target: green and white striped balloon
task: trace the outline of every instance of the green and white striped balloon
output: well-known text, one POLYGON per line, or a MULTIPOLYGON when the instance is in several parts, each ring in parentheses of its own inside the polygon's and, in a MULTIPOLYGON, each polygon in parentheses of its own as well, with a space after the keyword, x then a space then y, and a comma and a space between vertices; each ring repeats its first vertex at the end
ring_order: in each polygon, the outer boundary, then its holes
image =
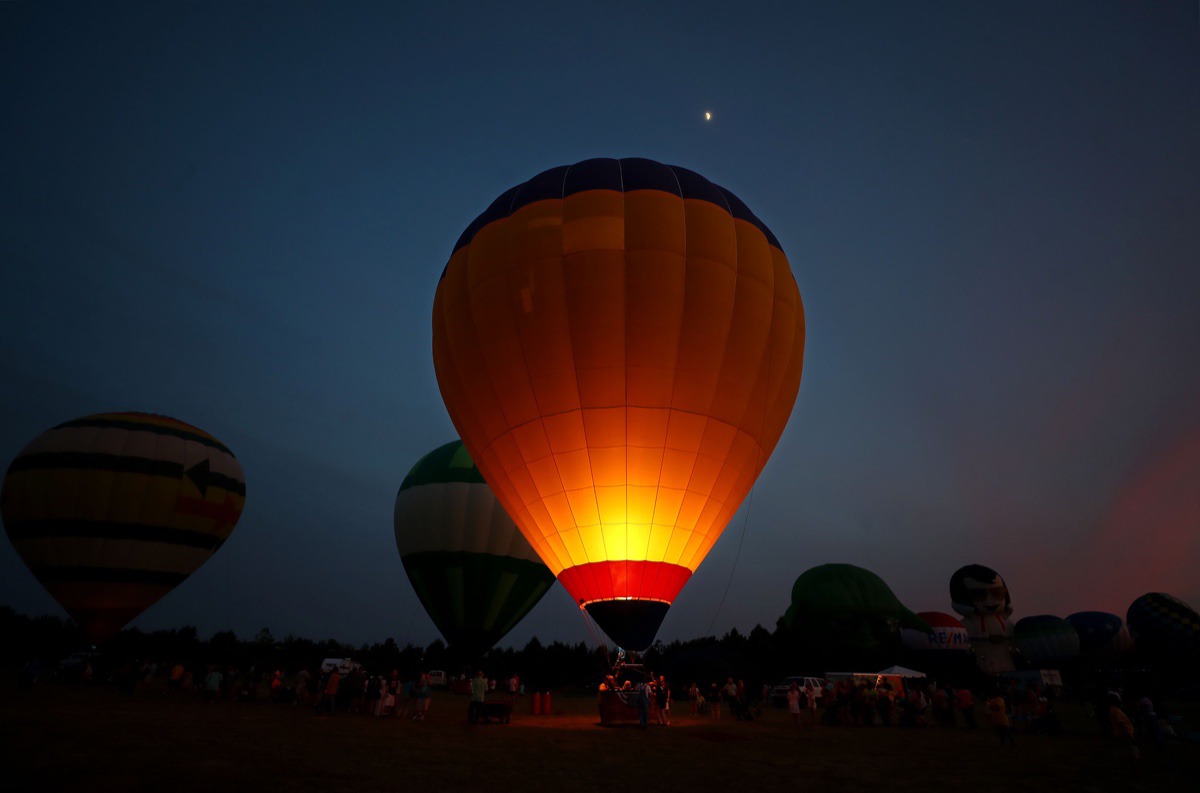
POLYGON ((507 634, 537 603, 556 580, 494 496, 461 441, 454 441, 435 449, 419 460, 401 484, 394 508, 395 539, 404 568, 419 599, 445 639, 452 647, 470 654, 482 654, 507 634))

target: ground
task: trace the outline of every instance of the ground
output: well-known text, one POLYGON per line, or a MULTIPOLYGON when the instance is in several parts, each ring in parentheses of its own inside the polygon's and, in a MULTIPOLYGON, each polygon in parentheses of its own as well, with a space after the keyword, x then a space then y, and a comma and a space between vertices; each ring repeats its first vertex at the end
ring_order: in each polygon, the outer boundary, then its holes
POLYGON ((1084 713, 1065 704, 1059 709, 1068 733, 1057 737, 1018 734, 1015 752, 1002 749, 992 732, 944 729, 839 728, 796 726, 782 709, 769 709, 752 723, 689 717, 677 705, 671 727, 600 727, 593 699, 555 695, 552 715, 532 715, 528 698, 518 703, 511 724, 466 724, 467 697, 436 693, 427 722, 344 714, 316 718, 311 708, 261 702, 204 704, 197 696, 152 694, 135 697, 104 688, 42 685, 27 691, 0 680, 0 741, 4 759, 0 787, 7 791, 302 791, 489 790, 546 793, 647 789, 652 791, 773 790, 928 790, 1010 791, 1191 790, 1200 774, 1200 743, 1175 743, 1162 750, 1143 745, 1144 760, 1136 766, 1125 749, 1105 740, 1084 713))

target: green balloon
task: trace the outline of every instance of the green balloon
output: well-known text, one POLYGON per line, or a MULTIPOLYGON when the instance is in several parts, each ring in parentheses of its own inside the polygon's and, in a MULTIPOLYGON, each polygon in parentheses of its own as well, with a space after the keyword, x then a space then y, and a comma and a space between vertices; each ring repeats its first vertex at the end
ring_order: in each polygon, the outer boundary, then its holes
POLYGON ((434 450, 418 461, 399 487, 394 510, 395 539, 402 563, 419 600, 450 646, 470 654, 482 654, 505 636, 536 604, 556 581, 494 496, 461 441, 453 441, 434 450))
POLYGON ((901 627, 931 632, 931 626, 903 605, 882 578, 868 570, 847 564, 825 564, 807 570, 797 578, 792 589, 792 610, 794 619, 811 618, 837 619, 842 618, 881 618, 896 622, 901 627))

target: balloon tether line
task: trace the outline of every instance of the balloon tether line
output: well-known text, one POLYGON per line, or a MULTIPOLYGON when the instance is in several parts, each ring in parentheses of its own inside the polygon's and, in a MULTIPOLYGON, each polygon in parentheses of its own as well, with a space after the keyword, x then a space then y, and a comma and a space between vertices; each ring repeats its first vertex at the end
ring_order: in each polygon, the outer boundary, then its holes
MULTIPOLYGON (((726 599, 734 577, 748 526, 749 515, 752 507, 753 498, 756 487, 756 482, 751 487, 746 503, 746 511, 737 550, 724 593, 715 611, 706 635, 712 635, 713 628, 726 599)), ((757 471, 760 476, 766 463, 766 455, 762 446, 762 437, 766 422, 766 410, 764 405, 759 428, 759 441, 757 463, 757 471)), ((767 371, 771 372, 774 362, 774 346, 768 334, 766 354, 767 358, 767 371)), ((772 306, 771 328, 775 325, 774 306, 772 306)), ((770 388, 767 388, 766 399, 769 403, 770 388)))
POLYGON ((585 626, 594 645, 603 648, 607 665, 611 667, 612 663, 607 639, 601 638, 603 636, 586 610, 581 607, 579 612, 582 614, 585 626))
POLYGON ((748 526, 748 521, 753 499, 754 492, 756 488, 752 487, 750 494, 747 500, 746 511, 743 522, 743 526, 733 564, 722 598, 715 611, 709 627, 704 635, 712 635, 712 629, 729 592, 736 570, 748 526))

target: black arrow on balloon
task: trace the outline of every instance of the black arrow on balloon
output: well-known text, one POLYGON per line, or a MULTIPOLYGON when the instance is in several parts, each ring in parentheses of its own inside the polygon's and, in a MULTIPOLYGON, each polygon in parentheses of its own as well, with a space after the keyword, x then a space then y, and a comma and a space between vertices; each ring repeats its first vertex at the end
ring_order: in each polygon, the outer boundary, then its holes
POLYGON ((206 457, 185 472, 185 476, 193 482, 200 492, 202 497, 206 497, 207 488, 210 481, 210 468, 208 459, 206 457))

